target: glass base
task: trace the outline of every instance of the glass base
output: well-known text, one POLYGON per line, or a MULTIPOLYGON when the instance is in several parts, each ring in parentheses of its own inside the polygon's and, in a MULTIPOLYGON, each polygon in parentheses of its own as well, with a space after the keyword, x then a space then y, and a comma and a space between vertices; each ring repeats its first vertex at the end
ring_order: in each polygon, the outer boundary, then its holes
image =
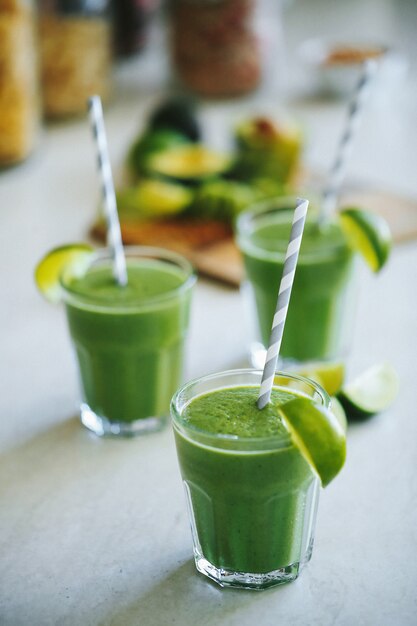
POLYGON ((107 419, 96 414, 86 403, 82 403, 80 408, 81 414, 81 422, 85 427, 99 436, 111 436, 132 437, 158 431, 164 428, 167 422, 166 416, 153 417, 149 417, 129 422, 114 422, 107 419))
POLYGON ((222 587, 231 587, 252 590, 261 590, 291 582, 297 579, 303 568, 312 557, 313 542, 311 542, 303 560, 273 571, 266 573, 252 573, 236 572, 216 567, 201 555, 195 554, 195 563, 198 571, 218 584, 222 587))

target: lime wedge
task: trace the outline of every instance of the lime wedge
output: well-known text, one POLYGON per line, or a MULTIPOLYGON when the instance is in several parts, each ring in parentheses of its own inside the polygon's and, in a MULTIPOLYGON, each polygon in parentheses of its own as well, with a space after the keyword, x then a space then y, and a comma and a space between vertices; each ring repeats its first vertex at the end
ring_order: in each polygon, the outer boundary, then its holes
POLYGON ((371 212, 356 208, 346 208, 341 211, 339 215, 341 227, 345 234, 351 247, 356 251, 361 254, 365 261, 374 272, 378 272, 385 264, 389 256, 391 245, 391 235, 389 227, 386 221, 380 216, 371 212))
POLYGON ((317 362, 311 362, 304 365, 301 369, 297 369, 296 373, 311 379, 320 384, 329 395, 333 396, 338 392, 344 382, 345 372, 345 365, 341 362, 333 362, 329 363, 317 362))
POLYGON ((309 464, 315 469, 321 480, 323 486, 327 486, 339 472, 343 466, 346 455, 346 438, 345 431, 332 411, 316 404, 309 398, 299 397, 281 406, 282 417, 291 434, 293 441, 309 464))
POLYGON ((349 419, 359 420, 367 418, 388 408, 392 403, 397 395, 399 386, 399 382, 397 373, 391 365, 387 363, 383 363, 374 366, 368 369, 352 382, 342 388, 337 396, 344 408, 349 419))
POLYGON ((35 268, 35 281, 38 288, 41 293, 49 302, 56 303, 61 300, 61 292, 59 279, 63 271, 69 269, 72 275, 77 276, 82 274, 85 270, 89 262, 93 249, 89 244, 77 243, 75 244, 70 244, 53 249, 42 258, 35 268))

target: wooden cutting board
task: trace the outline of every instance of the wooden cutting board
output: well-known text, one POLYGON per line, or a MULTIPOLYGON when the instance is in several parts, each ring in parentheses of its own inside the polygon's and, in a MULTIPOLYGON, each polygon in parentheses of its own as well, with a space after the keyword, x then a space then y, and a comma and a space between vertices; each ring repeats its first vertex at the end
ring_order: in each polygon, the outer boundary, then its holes
MULTIPOLYGON (((122 237, 125 244, 149 245, 165 247, 181 253, 193 263, 200 274, 219 281, 234 287, 238 287, 243 276, 243 269, 239 253, 234 243, 230 227, 222 222, 177 221, 158 223, 154 222, 122 224, 122 237)), ((359 206, 376 212, 384 217, 390 226, 394 240, 397 244, 417 238, 417 200, 401 196, 391 192, 361 188, 351 188, 342 193, 340 206, 359 206)), ((105 237, 104 226, 97 225, 92 228, 92 235, 102 241, 105 237)))

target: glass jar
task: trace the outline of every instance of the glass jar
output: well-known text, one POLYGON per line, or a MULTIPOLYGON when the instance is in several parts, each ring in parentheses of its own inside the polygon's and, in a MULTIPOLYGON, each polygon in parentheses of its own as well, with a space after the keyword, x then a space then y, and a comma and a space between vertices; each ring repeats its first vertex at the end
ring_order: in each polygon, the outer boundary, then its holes
POLYGON ((116 0, 113 4, 115 32, 115 45, 116 53, 122 57, 128 57, 142 50, 145 46, 147 42, 151 23, 160 5, 160 0, 116 0))
POLYGON ((39 7, 40 49, 44 111, 47 117, 62 117, 85 113, 87 100, 92 94, 100 95, 104 101, 109 97, 110 91, 111 57, 111 25, 108 12, 110 0, 40 0, 39 7))
POLYGON ((190 89, 201 95, 211 97, 234 96, 244 94, 253 90, 258 86, 261 76, 261 59, 259 42, 254 25, 254 15, 256 0, 172 0, 171 13, 171 44, 173 63, 180 79, 190 89))
POLYGON ((38 86, 37 79, 36 51, 34 33, 34 3, 30 0, 0 0, 0 167, 15 164, 25 159, 34 148, 39 124, 38 86))

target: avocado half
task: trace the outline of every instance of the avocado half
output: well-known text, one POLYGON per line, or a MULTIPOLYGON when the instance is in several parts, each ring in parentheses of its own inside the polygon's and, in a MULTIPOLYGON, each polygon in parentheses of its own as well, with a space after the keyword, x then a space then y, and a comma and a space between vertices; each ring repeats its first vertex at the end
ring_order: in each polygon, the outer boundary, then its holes
POLYGON ((121 219, 125 220, 143 218, 159 218, 170 217, 180 214, 190 205, 193 200, 193 191, 189 188, 170 182, 154 179, 142 179, 135 186, 123 188, 117 192, 117 200, 118 208, 121 219))
POLYGON ((150 175, 155 176, 189 185, 195 185, 200 184, 210 179, 218 177, 226 173, 230 169, 232 161, 230 156, 213 151, 200 144, 188 144, 184 145, 178 145, 151 155, 147 161, 146 168, 150 175))
POLYGON ((128 154, 127 161, 129 168, 135 175, 140 176, 147 173, 147 164, 151 155, 182 145, 186 145, 189 141, 186 137, 177 131, 164 129, 162 130, 149 131, 135 141, 132 145, 128 154))

